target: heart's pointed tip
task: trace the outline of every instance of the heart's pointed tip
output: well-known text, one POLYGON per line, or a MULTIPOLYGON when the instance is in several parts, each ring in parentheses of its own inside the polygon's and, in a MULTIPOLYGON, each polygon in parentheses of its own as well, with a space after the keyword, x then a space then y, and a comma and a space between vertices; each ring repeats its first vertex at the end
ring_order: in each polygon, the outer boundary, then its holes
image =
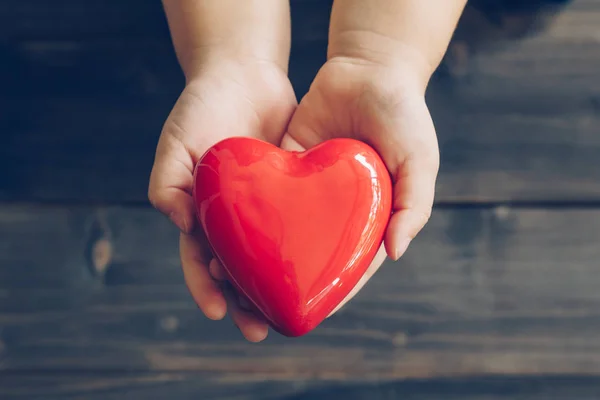
POLYGON ((298 338, 306 335, 316 328, 316 326, 308 328, 304 327, 290 326, 279 326, 273 328, 279 333, 284 336, 290 338, 298 338))
POLYGON ((316 319, 315 316, 309 315, 297 315, 283 319, 276 325, 272 326, 274 330, 285 337, 296 338, 304 336, 316 329, 325 318, 321 319, 316 319))

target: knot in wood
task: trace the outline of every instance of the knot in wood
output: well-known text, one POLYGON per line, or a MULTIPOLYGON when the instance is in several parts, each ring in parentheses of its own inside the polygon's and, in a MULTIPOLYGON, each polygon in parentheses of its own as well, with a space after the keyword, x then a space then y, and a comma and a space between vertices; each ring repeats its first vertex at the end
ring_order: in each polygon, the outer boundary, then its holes
POLYGON ((113 253, 113 247, 110 241, 106 238, 101 238, 94 242, 92 246, 91 259, 92 265, 97 275, 104 275, 108 266, 111 262, 113 253))

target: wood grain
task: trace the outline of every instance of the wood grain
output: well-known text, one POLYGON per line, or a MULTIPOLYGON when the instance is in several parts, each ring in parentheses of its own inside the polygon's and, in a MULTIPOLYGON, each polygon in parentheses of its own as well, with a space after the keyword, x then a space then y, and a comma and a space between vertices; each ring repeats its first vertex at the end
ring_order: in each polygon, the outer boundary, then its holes
POLYGON ((202 317, 186 291, 179 266, 175 231, 166 219, 147 208, 85 208, 4 206, 0 212, 0 299, 0 370, 9 371, 188 371, 216 373, 222 380, 232 376, 265 380, 294 379, 400 379, 505 374, 576 374, 599 375, 600 296, 597 269, 600 235, 600 211, 595 209, 569 210, 534 210, 505 208, 436 210, 430 223, 400 263, 386 264, 351 303, 308 336, 293 341, 274 334, 262 345, 245 344, 229 321, 211 322, 202 317))
POLYGON ((222 400, 265 400, 269 399, 290 400, 387 400, 395 399, 418 400, 437 400, 441 399, 466 400, 596 400, 600 392, 600 381, 596 378, 581 376, 560 376, 533 378, 508 376, 499 378, 477 377, 461 379, 408 380, 395 382, 363 383, 359 382, 343 383, 333 381, 301 380, 263 382, 259 381, 228 380, 218 381, 205 374, 173 372, 157 373, 101 373, 92 375, 68 373, 58 375, 42 374, 0 376, 0 385, 3 389, 0 399, 38 399, 42 400, 69 399, 103 400, 144 399, 149 400, 171 398, 179 400, 193 399, 222 400))

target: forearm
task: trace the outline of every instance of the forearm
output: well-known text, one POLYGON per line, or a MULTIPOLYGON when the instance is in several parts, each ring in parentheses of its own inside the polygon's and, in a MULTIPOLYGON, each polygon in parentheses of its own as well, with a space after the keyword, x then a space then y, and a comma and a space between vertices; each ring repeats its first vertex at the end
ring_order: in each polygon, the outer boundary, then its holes
POLYGON ((369 62, 389 64, 407 64, 415 70, 425 86, 442 59, 467 0, 335 0, 332 12, 329 41, 328 58, 338 57, 349 58, 369 62))
POLYGON ((163 3, 176 53, 183 70, 187 77, 196 73, 203 64, 212 60, 224 58, 242 61, 248 60, 272 62, 280 66, 283 70, 287 71, 290 47, 290 25, 289 2, 285 0, 163 0, 163 3))

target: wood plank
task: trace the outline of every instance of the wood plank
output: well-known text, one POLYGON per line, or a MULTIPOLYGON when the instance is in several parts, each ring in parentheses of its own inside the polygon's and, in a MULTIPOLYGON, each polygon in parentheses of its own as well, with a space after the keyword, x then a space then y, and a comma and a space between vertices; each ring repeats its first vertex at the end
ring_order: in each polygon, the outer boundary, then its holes
MULTIPOLYGON (((0 6, 0 37, 10 40, 37 38, 71 38, 108 36, 163 37, 167 27, 160 0, 132 0, 125 2, 114 0, 90 0, 83 4, 75 0, 58 0, 49 5, 45 0, 4 0, 0 6)), ((524 2, 509 0, 470 0, 466 10, 481 13, 476 21, 478 29, 486 26, 484 20, 488 20, 488 27, 514 35, 515 26, 523 31, 531 23, 527 17, 540 19, 543 15, 553 12, 559 6, 571 0, 531 0, 524 2)), ((327 22, 332 0, 291 0, 292 21, 303 21, 293 26, 295 40, 303 42, 312 38, 325 39, 327 35, 327 22)), ((470 17, 461 24, 470 27, 470 17)), ((585 0, 590 4, 595 0, 585 0)))
MULTIPOLYGON (((84 3, 77 0, 59 0, 49 3, 43 0, 3 0, 0 4, 0 39, 8 41, 39 39, 53 40, 109 37, 120 38, 138 38, 168 40, 168 27, 160 0, 129 0, 125 2, 117 0, 88 0, 84 3)), ((293 39, 299 44, 327 38, 329 16, 332 0, 291 0, 292 21, 303 21, 292 26, 293 39)))
POLYGON ((361 385, 349 385, 310 391, 289 397, 288 400, 314 400, 337 399, 341 400, 394 399, 419 400, 435 399, 468 400, 548 400, 570 400, 575 398, 581 400, 589 400, 596 399, 600 393, 597 380, 584 377, 567 377, 536 378, 530 379, 519 377, 505 377, 498 379, 481 378, 471 379, 405 381, 383 384, 361 385))
POLYGON ((157 142, 163 124, 175 100, 167 95, 153 99, 149 98, 65 99, 14 99, 7 103, 0 102, 9 112, 0 117, 0 123, 6 123, 9 131, 2 134, 4 142, 0 150, 0 199, 9 201, 22 200, 26 201, 105 202, 147 202, 147 187, 157 142))
MULTIPOLYGON (((159 75, 161 79, 153 79, 174 94, 178 92, 182 83, 167 31, 156 30, 151 21, 145 20, 160 38, 128 36, 119 30, 117 35, 82 36, 51 38, 47 33, 16 41, 9 41, 0 49, 6 59, 1 67, 20 78, 19 91, 4 92, 16 96, 24 90, 30 95, 34 92, 55 95, 79 89, 79 94, 109 87, 113 90, 136 87, 138 93, 148 94, 147 75, 159 75), (77 79, 71 85, 48 82, 53 74, 55 80, 77 79), (108 76, 117 80, 110 85, 108 76), (95 79, 87 79, 92 73, 95 79), (133 71, 144 71, 137 75, 133 71)), ((598 79, 599 45, 597 40, 600 5, 594 0, 573 0, 549 30, 526 41, 514 43, 503 51, 487 53, 472 59, 467 48, 460 65, 451 71, 457 78, 461 78, 459 88, 464 88, 471 96, 482 95, 491 101, 490 90, 497 95, 509 95, 519 108, 525 107, 531 101, 514 95, 517 89, 527 95, 537 96, 536 103, 545 99, 540 94, 557 92, 563 95, 598 95, 598 86, 591 84, 598 79)), ((18 17, 31 11, 35 18, 48 17, 53 13, 63 13, 65 18, 76 18, 79 13, 87 13, 104 26, 111 17, 99 18, 98 13, 118 14, 134 23, 144 21, 140 16, 141 4, 148 5, 162 13, 158 2, 150 1, 121 2, 92 0, 83 7, 72 0, 59 0, 66 3, 62 10, 54 5, 48 10, 45 4, 34 7, 40 0, 9 0, 0 7, 8 7, 3 16, 19 22, 18 17)), ((306 67, 307 58, 318 59, 309 61, 309 65, 320 62, 326 45, 327 33, 328 1, 298 0, 303 8, 324 7, 323 11, 302 11, 297 25, 313 34, 320 32, 313 40, 298 39, 294 44, 294 50, 299 56, 291 64, 306 67)), ((517 3, 503 0, 479 0, 473 7, 497 8, 509 14, 517 3)), ((455 39, 460 44, 471 40, 467 35, 486 35, 469 26, 468 31, 455 39)), ((526 10, 532 4, 539 6, 546 0, 527 2, 526 10)), ((579 108, 583 105, 567 103, 566 107, 579 108)), ((476 97, 471 103, 478 104, 482 98, 476 97)), ((12 78, 5 81, 7 86, 16 79, 12 78)), ((27 29, 34 30, 34 26, 23 24, 27 29)), ((58 27, 53 18, 50 27, 58 27)))
MULTIPOLYGON (((137 38, 121 39, 94 39, 70 41, 58 41, 36 40, 20 42, 13 45, 0 46, 0 56, 6 60, 0 67, 0 84, 3 88, 2 99, 7 100, 35 97, 58 98, 109 98, 113 101, 122 102, 124 96, 139 100, 139 96, 156 98, 163 96, 176 97, 180 92, 184 83, 183 75, 177 62, 171 43, 167 41, 146 40, 137 38)), ((292 52, 290 60, 290 72, 291 78, 299 95, 305 93, 312 79, 326 58, 326 43, 319 43, 295 47, 292 52)))
POLYGON ((600 299, 597 266, 600 236, 600 209, 437 209, 429 225, 400 262, 385 265, 350 304, 308 336, 292 340, 272 334, 265 344, 245 344, 229 321, 211 322, 201 316, 184 286, 178 261, 175 231, 164 217, 147 208, 81 208, 4 206, 0 212, 0 348, 0 369, 6 372, 37 370, 115 371, 191 371, 238 375, 259 380, 284 379, 396 379, 505 374, 523 375, 554 374, 600 375, 600 336, 600 299))
MULTIPOLYGON (((600 202, 600 170, 596 161, 600 156, 600 45, 597 40, 600 30, 600 3, 578 0, 572 3, 551 28, 543 34, 498 52, 468 56, 463 69, 455 63, 440 72, 428 91, 428 99, 438 130, 442 159, 437 195, 438 202, 600 202)), ((184 82, 168 41, 131 39, 89 39, 78 41, 24 41, 1 48, 7 61, 0 67, 0 85, 6 88, 0 100, 3 145, 0 151, 0 200, 127 202, 146 202, 147 182, 160 129, 184 82)), ((294 49, 290 74, 299 97, 305 92, 324 58, 325 44, 314 43, 294 49)))
POLYGON ((5 40, 17 40, 31 38, 55 38, 91 36, 135 36, 164 37, 168 30, 160 0, 130 0, 123 2, 116 0, 91 0, 84 3, 76 0, 61 0, 50 3, 45 1, 35 0, 31 1, 11 0, 5 0, 0 3, 0 36, 5 40))
POLYGON ((600 392, 600 383, 597 378, 581 376, 566 376, 537 378, 507 377, 498 378, 480 377, 465 379, 412 380, 370 383, 325 381, 319 382, 318 378, 311 381, 296 380, 272 382, 250 381, 246 382, 234 379, 218 381, 201 374, 177 373, 106 373, 89 375, 66 373, 60 375, 48 374, 36 374, 0 376, 0 385, 3 389, 0 399, 26 399, 30 400, 79 399, 93 400, 142 399, 147 400, 171 398, 179 399, 242 400, 270 399, 287 400, 363 400, 382 399, 437 400, 441 399, 462 400, 596 400, 600 392))
POLYGON ((126 372, 114 373, 75 374, 67 372, 59 374, 20 374, 0 375, 0 399, 4 400, 27 399, 31 400, 98 399, 106 400, 121 399, 134 400, 141 399, 146 400, 170 398, 180 400, 188 399, 231 400, 282 399, 300 392, 306 387, 319 386, 314 382, 290 381, 271 382, 249 381, 230 379, 221 380, 210 374, 170 373, 130 373, 126 372))

